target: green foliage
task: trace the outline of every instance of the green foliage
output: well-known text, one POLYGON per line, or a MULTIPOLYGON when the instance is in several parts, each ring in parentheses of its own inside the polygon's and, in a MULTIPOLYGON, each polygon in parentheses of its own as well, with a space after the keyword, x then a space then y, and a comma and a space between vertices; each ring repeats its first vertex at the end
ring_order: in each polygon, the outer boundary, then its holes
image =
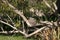
MULTIPOLYGON (((36 16, 37 17, 33 16, 34 14, 32 12, 29 11, 30 8, 38 9, 38 10, 43 10, 43 12, 44 14, 49 14, 49 15, 53 13, 52 10, 47 7, 46 4, 41 0, 38 1, 38 0, 8 0, 10 4, 10 3, 19 10, 23 11, 24 15, 28 18, 30 17, 34 17, 34 18, 38 19, 37 21, 40 20, 39 17, 36 16), (49 14, 49 13, 51 13, 49 14)), ((9 20, 10 20, 6 14, 8 14, 11 18, 12 19, 16 27, 20 27, 22 24, 21 24, 22 18, 18 15, 13 12, 12 9, 7 5, 3 3, 2 1, 0 1, 0 14, 1 14, 1 16, 4 18, 4 20, 7 20, 8 23, 10 22, 9 20)), ((53 16, 48 17, 48 16, 43 16, 42 19, 45 21, 45 20, 48 20, 48 21, 56 21, 57 20, 57 17, 53 16)), ((47 1, 52 6, 52 2, 54 2, 54 0, 49 0, 47 1)))
MULTIPOLYGON (((38 10, 43 10, 43 12, 44 14, 49 14, 49 15, 53 13, 51 9, 48 8, 43 1, 41 0, 38 1, 38 0, 8 0, 10 4, 11 3, 14 7, 16 7, 17 9, 23 11, 24 15, 28 18, 30 17, 33 17, 33 13, 29 11, 30 8, 38 9, 38 10), (49 14, 49 13, 51 13, 49 14)), ((16 14, 12 10, 8 5, 4 4, 2 1, 0 1, 0 14, 3 15, 4 19, 7 19, 7 22, 9 18, 5 15, 8 14, 13 19, 13 22, 15 23, 16 26, 18 27, 19 26, 20 27, 21 26, 21 20, 22 20, 21 17, 19 17, 19 15, 16 14), (6 18, 5 17, 6 17, 6 18)), ((47 16, 46 17, 42 17, 42 19, 45 21, 45 20, 48 20, 48 21, 56 21, 57 17, 54 16, 50 16, 50 18, 48 18, 47 16)), ((47 2, 52 6, 52 2, 54 2, 54 0, 48 0, 47 2)), ((38 18, 38 17, 37 17, 38 18)), ((39 20, 40 20, 40 19, 39 20)))
POLYGON ((12 35, 8 36, 10 35, 0 35, 0 40, 35 40, 32 38, 25 38, 21 35, 14 35, 16 34, 12 35))
MULTIPOLYGON (((41 17, 41 18, 43 21, 46 21, 47 20, 47 21, 56 21, 57 20, 57 16, 52 15, 54 12, 52 12, 52 10, 46 6, 46 4, 42 0, 8 0, 9 3, 12 4, 14 7, 16 7, 19 11, 23 11, 24 15, 28 19, 29 17, 33 17, 34 18, 37 19, 38 23, 40 19, 40 17, 37 16, 33 14, 34 13, 29 11, 30 8, 34 8, 34 11, 35 9, 42 10, 44 14, 47 14, 46 16, 41 17), (34 16, 33 16, 34 15, 34 16), (48 15, 48 16, 47 15, 48 15)), ((5 4, 0 0, 0 15, 3 20, 8 23, 10 23, 12 25, 12 23, 11 20, 8 18, 7 14, 10 16, 11 19, 11 18, 14 24, 14 23, 16 28, 20 28, 22 26, 22 18, 18 15, 13 12, 13 10, 9 6, 5 4)), ((0 36, 0 40, 27 40, 27 39, 24 39, 22 36, 0 36)), ((1 25, 0 27, 2 26, 5 30, 9 31, 9 30, 14 30, 10 27, 8 26, 3 24, 0 24, 1 25)), ((55 0, 47 0, 48 3, 54 8, 52 4, 52 2, 55 2, 55 0)), ((28 40, 33 40, 33 39, 28 39, 28 40)))

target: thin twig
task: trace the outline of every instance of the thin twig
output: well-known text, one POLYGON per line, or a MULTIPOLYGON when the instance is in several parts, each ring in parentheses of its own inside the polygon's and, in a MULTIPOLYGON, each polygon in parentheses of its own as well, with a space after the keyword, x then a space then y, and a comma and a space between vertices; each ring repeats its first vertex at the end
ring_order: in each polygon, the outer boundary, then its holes
POLYGON ((58 9, 56 4, 53 2, 53 4, 56 11, 58 9))
POLYGON ((29 37, 39 32, 45 28, 47 27, 43 27, 30 34, 28 36, 26 33, 19 30, 17 30, 17 28, 12 26, 12 25, 9 24, 0 20, 0 22, 9 26, 18 31, 27 37, 29 37))
POLYGON ((15 26, 14 22, 13 21, 9 15, 7 14, 6 14, 14 26, 15 26))
POLYGON ((0 20, 0 23, 6 24, 7 25, 13 28, 13 29, 17 30, 17 28, 13 26, 8 23, 4 22, 5 21, 0 20))
POLYGON ((18 15, 22 17, 22 19, 26 22, 28 26, 33 26, 28 22, 27 18, 23 15, 23 12, 22 12, 17 9, 7 1, 6 0, 2 0, 3 2, 4 3, 10 7, 11 8, 12 8, 14 12, 18 14, 18 15))
POLYGON ((43 0, 43 1, 47 6, 48 7, 51 9, 52 9, 53 12, 55 12, 55 9, 50 6, 46 0, 43 0))
POLYGON ((9 26, 13 28, 13 29, 18 31, 22 34, 26 36, 28 35, 26 33, 19 30, 15 27, 11 25, 10 24, 0 20, 0 22, 9 26))
POLYGON ((24 21, 22 21, 23 31, 24 32, 26 32, 24 26, 24 21))
POLYGON ((3 26, 2 28, 1 26, 1 30, 4 32, 3 26))

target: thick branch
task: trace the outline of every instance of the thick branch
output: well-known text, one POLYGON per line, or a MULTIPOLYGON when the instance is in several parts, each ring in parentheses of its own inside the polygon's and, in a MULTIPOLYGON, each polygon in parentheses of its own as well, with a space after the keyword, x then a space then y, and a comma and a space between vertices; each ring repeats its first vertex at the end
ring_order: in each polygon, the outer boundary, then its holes
POLYGON ((22 12, 17 9, 7 1, 3 0, 2 0, 4 4, 5 3, 7 6, 7 3, 9 7, 13 9, 13 11, 23 18, 23 19, 27 24, 29 26, 33 26, 28 22, 27 18, 23 15, 23 12, 22 12))
POLYGON ((37 33, 42 31, 42 30, 46 28, 47 27, 43 27, 35 31, 27 36, 25 37, 29 37, 37 33))

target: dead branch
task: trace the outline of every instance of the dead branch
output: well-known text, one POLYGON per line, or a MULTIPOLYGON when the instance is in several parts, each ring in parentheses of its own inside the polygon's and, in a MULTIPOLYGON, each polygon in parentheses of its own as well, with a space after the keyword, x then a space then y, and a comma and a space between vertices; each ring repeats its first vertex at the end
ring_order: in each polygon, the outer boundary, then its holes
POLYGON ((55 12, 55 9, 50 6, 46 0, 43 0, 43 1, 46 5, 48 7, 51 9, 52 9, 53 12, 55 12))
POLYGON ((4 31, 3 27, 0 27, 2 31, 4 31))
POLYGON ((27 18, 23 15, 23 12, 22 12, 17 9, 7 1, 6 0, 2 0, 3 2, 4 3, 10 7, 11 8, 12 8, 15 13, 22 17, 22 19, 26 22, 28 26, 33 26, 28 22, 27 18))
POLYGON ((53 25, 52 22, 46 21, 40 21, 40 24, 45 24, 48 25, 46 24, 53 25))
POLYGON ((0 31, 0 33, 7 34, 18 33, 20 33, 20 31, 16 31, 12 30, 14 31, 0 31))
POLYGON ((31 25, 31 24, 23 14, 23 12, 22 12, 17 9, 7 1, 6 0, 2 0, 3 2, 4 3, 10 7, 11 8, 12 8, 14 12, 18 14, 18 15, 22 17, 22 18, 26 23, 29 27, 41 25, 42 24, 31 25))
POLYGON ((56 4, 53 2, 53 4, 56 11, 58 9, 56 4))
MULTIPOLYGON (((26 34, 26 33, 19 30, 17 30, 17 28, 5 22, 0 20, 0 22, 9 26, 16 30, 25 36, 25 37, 29 37, 39 32, 45 28, 47 27, 43 27, 30 34, 26 34)), ((3 33, 8 33, 6 32, 0 32, 3 33)))
POLYGON ((6 14, 14 26, 15 26, 13 21, 9 15, 7 14, 6 14))
POLYGON ((42 31, 42 30, 46 28, 45 26, 35 31, 27 36, 25 37, 29 37, 37 33, 42 31))
MULTIPOLYGON (((10 24, 0 20, 0 22, 9 26, 13 28, 13 29, 18 31, 22 34, 26 36, 28 35, 26 33, 19 30, 15 27, 11 25, 10 24)), ((3 32, 2 31, 2 33, 3 33, 3 32)))
POLYGON ((1 33, 6 34, 10 33, 8 34, 15 33, 20 33, 24 35, 26 37, 30 37, 37 33, 42 31, 42 30, 46 28, 47 27, 43 27, 30 34, 27 34, 19 30, 15 31, 4 31, 0 32, 1 33))
MULTIPOLYGON (((32 33, 30 34, 28 34, 19 30, 16 29, 18 28, 11 26, 11 25, 0 20, 0 22, 9 26, 12 27, 12 28, 18 30, 15 32, 18 32, 22 34, 26 37, 30 37, 39 32, 46 28, 46 26, 42 27, 43 28, 38 29, 32 33)), ((49 23, 45 21, 46 22, 42 22, 44 23, 42 24, 47 23, 49 24, 49 23)), ((0 32, 1 33, 8 33, 6 32, 0 32)), ((51 23, 50 25, 52 25, 51 23)), ((48 28, 49 28, 49 27, 48 26, 48 28)), ((12 33, 13 33, 13 32, 12 31, 12 33)))
POLYGON ((24 32, 26 32, 24 26, 25 28, 24 24, 24 21, 22 21, 23 31, 24 32))
POLYGON ((5 24, 11 27, 16 30, 18 29, 8 23, 4 22, 5 21, 0 20, 0 24, 1 23, 5 24))
MULTIPOLYGON (((32 26, 27 19, 23 14, 23 12, 22 12, 17 9, 7 1, 3 0, 2 0, 4 4, 5 2, 6 6, 8 4, 9 7, 13 9, 14 12, 18 14, 18 15, 22 17, 22 19, 26 22, 28 26, 32 26)), ((19 30, 18 30, 17 29, 17 28, 5 22, 0 20, 0 22, 9 26, 16 30, 17 30, 17 31, 14 32, 19 32, 25 36, 25 37, 29 37, 37 33, 46 28, 45 26, 39 29, 38 29, 32 33, 30 34, 26 34, 26 33, 19 30)), ((43 24, 47 24, 54 25, 50 22, 41 21, 42 25, 43 24), (44 22, 45 22, 46 23, 44 23, 44 22)), ((44 0, 45 4, 50 8, 52 7, 44 0)), ((54 12, 56 11, 52 8, 52 9, 54 12)), ((3 33, 8 33, 6 32, 0 32, 3 33)), ((10 33, 12 33, 11 31, 10 33)))
POLYGON ((9 34, 7 33, 11 34, 14 33, 18 33, 18 31, 6 31, 2 32, 2 30, 0 33, 5 34, 9 34))

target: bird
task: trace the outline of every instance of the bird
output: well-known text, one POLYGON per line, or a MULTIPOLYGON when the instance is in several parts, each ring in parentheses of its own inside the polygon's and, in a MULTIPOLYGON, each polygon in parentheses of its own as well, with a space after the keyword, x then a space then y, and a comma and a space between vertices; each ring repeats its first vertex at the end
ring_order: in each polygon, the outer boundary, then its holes
POLYGON ((36 19, 32 18, 31 16, 28 20, 31 25, 34 26, 36 25, 36 19))

